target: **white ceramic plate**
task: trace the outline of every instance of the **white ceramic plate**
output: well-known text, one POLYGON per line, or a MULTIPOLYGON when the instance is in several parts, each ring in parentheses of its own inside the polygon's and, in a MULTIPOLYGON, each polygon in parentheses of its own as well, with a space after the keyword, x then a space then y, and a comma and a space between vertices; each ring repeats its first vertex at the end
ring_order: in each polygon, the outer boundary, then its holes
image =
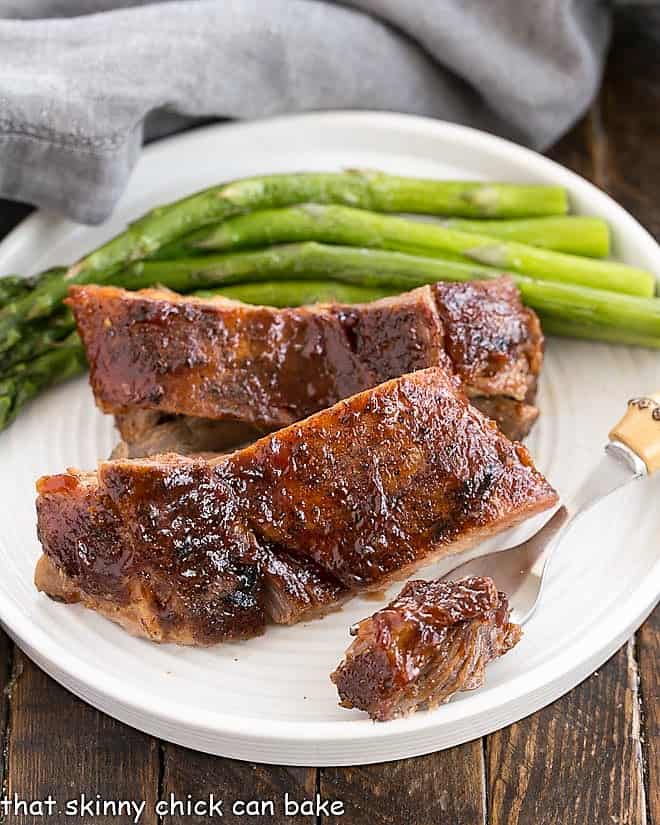
MULTIPOLYGON (((154 645, 134 638, 82 607, 58 605, 34 591, 31 574, 40 549, 35 537, 34 482, 39 475, 72 466, 89 468, 109 452, 115 440, 111 421, 96 411, 85 378, 50 392, 32 405, 0 439, 0 497, 5 515, 0 524, 0 620, 12 636, 40 666, 77 695, 130 725, 192 748, 241 759, 293 765, 336 765, 366 763, 422 754, 464 742, 519 719, 561 696, 600 665, 644 619, 657 599, 660 574, 657 537, 660 530, 659 485, 654 479, 634 485, 591 513, 561 547, 543 603, 516 649, 490 667, 484 689, 459 695, 443 707, 391 723, 373 724, 360 712, 340 709, 328 676, 348 643, 348 625, 378 608, 374 602, 358 599, 323 620, 290 628, 271 628, 263 638, 201 650, 154 645)), ((421 176, 544 182, 567 186, 575 211, 605 217, 614 229, 616 255, 660 274, 660 252, 655 242, 626 212, 593 186, 547 159, 495 137, 453 125, 407 116, 367 113, 327 113, 208 128, 159 143, 144 152, 112 221, 90 230, 39 212, 27 220, 0 245, 0 272, 35 272, 48 265, 72 260, 109 237, 149 207, 219 181, 259 173, 363 167, 421 176)), ((570 495, 598 457, 610 426, 620 415, 627 398, 660 388, 660 354, 642 350, 551 340, 539 395, 542 415, 529 444, 539 466, 564 496, 570 495)))

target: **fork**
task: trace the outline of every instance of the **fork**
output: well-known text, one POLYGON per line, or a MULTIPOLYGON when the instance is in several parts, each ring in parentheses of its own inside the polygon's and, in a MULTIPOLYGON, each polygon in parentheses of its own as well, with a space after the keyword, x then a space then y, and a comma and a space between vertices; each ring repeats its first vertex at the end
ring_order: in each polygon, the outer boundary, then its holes
POLYGON ((468 575, 483 575, 492 577, 499 588, 508 595, 514 621, 523 625, 532 617, 541 599, 551 560, 557 548, 580 517, 595 505, 614 492, 630 482, 644 478, 660 468, 660 392, 650 396, 630 399, 624 418, 610 431, 604 455, 569 502, 560 506, 542 528, 526 541, 511 548, 497 551, 471 560, 455 568, 443 577, 453 579, 468 575))

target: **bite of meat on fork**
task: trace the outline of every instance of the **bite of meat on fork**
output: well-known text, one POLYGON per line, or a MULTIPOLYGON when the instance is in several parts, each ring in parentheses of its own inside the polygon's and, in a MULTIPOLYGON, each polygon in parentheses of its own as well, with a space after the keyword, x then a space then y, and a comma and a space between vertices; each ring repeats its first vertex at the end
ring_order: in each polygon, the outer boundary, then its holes
POLYGON ((492 579, 485 577, 472 577, 454 581, 410 581, 392 602, 351 629, 355 639, 331 677, 337 688, 342 706, 366 711, 373 720, 384 721, 406 715, 419 709, 429 709, 447 701, 457 692, 475 689, 483 685, 486 665, 512 648, 521 639, 522 629, 509 620, 510 612, 506 595, 498 591, 492 579))

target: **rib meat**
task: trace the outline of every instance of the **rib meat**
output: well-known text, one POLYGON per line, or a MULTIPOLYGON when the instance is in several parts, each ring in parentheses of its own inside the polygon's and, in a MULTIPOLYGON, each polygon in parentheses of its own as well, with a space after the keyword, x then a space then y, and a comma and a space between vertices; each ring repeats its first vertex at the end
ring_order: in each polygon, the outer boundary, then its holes
POLYGON ((139 456, 170 449, 180 452, 218 451, 298 421, 343 399, 397 376, 432 366, 442 366, 458 375, 474 404, 493 414, 507 436, 519 438, 527 433, 538 413, 533 404, 542 358, 543 340, 536 315, 521 304, 517 289, 509 278, 491 281, 427 286, 399 296, 361 305, 323 305, 282 310, 221 299, 197 299, 155 289, 131 292, 112 287, 72 286, 69 299, 90 362, 90 378, 98 406, 105 412, 115 414, 129 456, 139 456))
POLYGON ((351 631, 356 638, 330 679, 336 684, 342 707, 364 709, 374 720, 383 721, 408 714, 420 708, 431 708, 449 700, 456 692, 475 689, 483 684, 486 665, 512 648, 521 639, 522 629, 509 621, 510 612, 506 595, 498 591, 492 579, 484 577, 470 577, 453 582, 437 581, 410 581, 389 605, 358 624, 351 631))
POLYGON ((357 591, 379 588, 392 578, 404 578, 423 562, 458 551, 552 506, 558 496, 533 465, 525 448, 504 438, 495 425, 469 404, 457 380, 439 368, 430 368, 383 383, 242 449, 208 460, 175 455, 101 462, 97 473, 70 472, 42 478, 38 484, 38 533, 45 553, 35 576, 37 587, 64 601, 79 600, 140 635, 161 641, 203 644, 260 633, 267 619, 288 623, 326 611, 357 591))

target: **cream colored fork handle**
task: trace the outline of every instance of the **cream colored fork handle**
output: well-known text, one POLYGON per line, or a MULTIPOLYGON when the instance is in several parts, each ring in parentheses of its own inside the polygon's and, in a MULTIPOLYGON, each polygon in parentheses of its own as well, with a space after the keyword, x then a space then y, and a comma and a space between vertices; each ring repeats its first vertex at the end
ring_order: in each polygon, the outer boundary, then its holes
POLYGON ((609 436, 611 441, 620 442, 629 448, 643 461, 648 473, 653 473, 660 468, 660 391, 647 396, 642 396, 631 399, 628 403, 628 408, 624 416, 610 432, 609 436))

